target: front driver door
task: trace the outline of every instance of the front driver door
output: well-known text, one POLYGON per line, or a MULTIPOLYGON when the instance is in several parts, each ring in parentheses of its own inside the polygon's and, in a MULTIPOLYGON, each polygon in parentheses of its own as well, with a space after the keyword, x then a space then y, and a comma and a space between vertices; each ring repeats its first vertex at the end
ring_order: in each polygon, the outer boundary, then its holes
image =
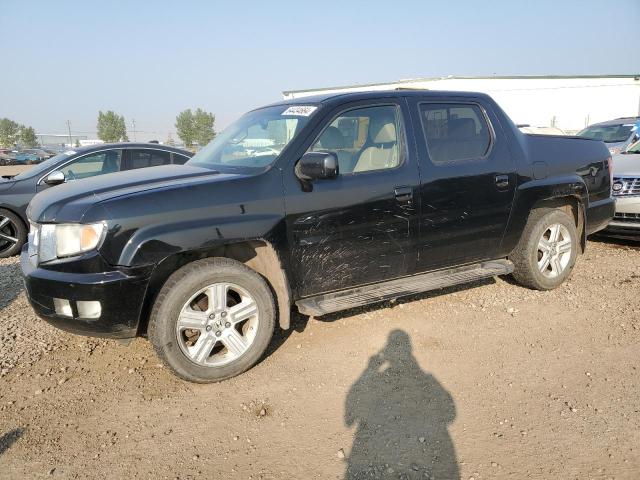
POLYGON ((290 261, 295 279, 293 283, 297 296, 302 297, 395 278, 414 271, 416 259, 418 187, 419 183, 418 165, 407 144, 406 128, 408 116, 402 99, 395 99, 383 104, 367 104, 359 103, 330 114, 321 132, 312 143, 308 150, 333 152, 338 156, 340 173, 337 178, 315 181, 304 191, 291 166, 285 176, 287 223, 291 254, 290 261))

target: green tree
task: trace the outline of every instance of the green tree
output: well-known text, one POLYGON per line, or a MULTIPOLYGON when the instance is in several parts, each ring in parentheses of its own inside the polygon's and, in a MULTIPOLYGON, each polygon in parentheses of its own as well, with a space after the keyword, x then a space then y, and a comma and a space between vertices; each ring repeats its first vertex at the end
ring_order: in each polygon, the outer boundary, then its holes
POLYGON ((125 120, 123 116, 117 114, 110 110, 106 112, 99 111, 97 127, 97 137, 107 143, 123 141, 128 141, 125 120))
POLYGON ((20 125, 17 123, 7 118, 2 118, 0 121, 0 146, 8 148, 14 147, 18 140, 20 135, 20 125))
POLYGON ((192 147, 195 140, 194 121, 193 114, 190 108, 181 112, 177 116, 175 125, 177 132, 178 137, 183 141, 184 145, 188 148, 192 147))
POLYGON ((213 114, 198 108, 193 115, 194 129, 194 136, 197 143, 201 146, 205 146, 214 138, 216 134, 214 129, 215 117, 213 114))
POLYGON ((38 142, 35 130, 31 127, 20 126, 20 142, 23 147, 32 148, 38 146, 38 142))
POLYGON ((195 143, 203 146, 209 143, 215 136, 215 132, 214 128, 216 116, 199 108, 194 112, 189 109, 183 111, 178 114, 175 125, 178 137, 183 141, 186 147, 190 148, 195 143))

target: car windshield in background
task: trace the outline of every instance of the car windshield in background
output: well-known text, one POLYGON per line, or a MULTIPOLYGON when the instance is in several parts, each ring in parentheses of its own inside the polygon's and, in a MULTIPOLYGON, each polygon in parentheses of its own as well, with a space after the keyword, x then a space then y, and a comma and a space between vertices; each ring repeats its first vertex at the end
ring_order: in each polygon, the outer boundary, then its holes
POLYGON ((75 151, 66 151, 50 158, 36 165, 32 168, 14 177, 15 179, 19 179, 28 178, 32 177, 46 171, 61 161, 67 158, 76 153, 75 151))
POLYGON ((620 124, 616 125, 606 125, 602 126, 594 125, 587 128, 578 133, 578 136, 604 141, 606 143, 617 143, 626 141, 629 137, 634 126, 633 124, 620 124))
POLYGON ((196 164, 223 170, 227 167, 234 168, 264 168, 270 166, 294 137, 306 124, 317 107, 313 106, 285 105, 262 108, 248 113, 227 128, 210 143, 187 162, 187 164, 196 164))

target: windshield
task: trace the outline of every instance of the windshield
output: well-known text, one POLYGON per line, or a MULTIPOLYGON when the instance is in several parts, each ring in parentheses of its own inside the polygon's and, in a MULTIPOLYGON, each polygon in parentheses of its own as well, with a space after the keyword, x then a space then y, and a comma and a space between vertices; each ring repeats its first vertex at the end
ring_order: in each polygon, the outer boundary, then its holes
POLYGON ((306 124, 317 107, 313 106, 299 106, 284 105, 262 108, 248 113, 229 126, 210 143, 187 162, 187 164, 199 164, 212 168, 224 170, 225 167, 256 168, 263 168, 271 165, 293 138, 306 124))
POLYGON ((67 151, 56 155, 36 165, 32 168, 15 176, 14 178, 17 179, 29 178, 39 174, 54 166, 59 162, 68 158, 77 152, 71 151, 67 151))
POLYGON ((629 137, 634 127, 634 124, 620 124, 616 125, 594 125, 587 128, 578 133, 578 136, 604 141, 606 143, 617 143, 626 141, 629 137))

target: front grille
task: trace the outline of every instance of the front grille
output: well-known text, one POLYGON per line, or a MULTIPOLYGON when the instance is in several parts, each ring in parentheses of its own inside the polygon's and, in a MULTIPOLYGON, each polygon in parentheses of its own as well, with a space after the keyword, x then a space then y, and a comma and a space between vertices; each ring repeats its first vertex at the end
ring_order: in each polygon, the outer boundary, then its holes
POLYGON ((613 196, 621 196, 640 195, 640 177, 614 177, 613 182, 613 196), (617 185, 621 185, 620 189, 616 189, 617 185))
POLYGON ((640 222, 640 213, 620 213, 616 212, 614 215, 614 220, 616 221, 623 222, 636 223, 640 222))

